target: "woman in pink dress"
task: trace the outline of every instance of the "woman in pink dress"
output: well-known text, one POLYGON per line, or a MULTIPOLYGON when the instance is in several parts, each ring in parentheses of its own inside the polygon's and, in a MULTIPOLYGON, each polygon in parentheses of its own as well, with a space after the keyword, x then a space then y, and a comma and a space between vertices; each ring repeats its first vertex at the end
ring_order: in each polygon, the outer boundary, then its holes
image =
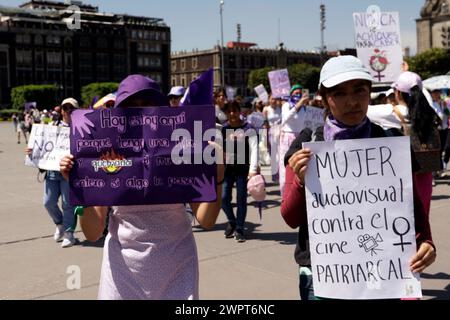
MULTIPOLYGON (((109 218, 109 232, 105 241, 98 299, 118 299, 187 300, 198 299, 199 291, 199 274, 197 250, 191 226, 186 214, 185 204, 175 204, 128 206, 113 207, 113 212, 109 218)), ((125 79, 119 86, 115 107, 169 106, 167 99, 160 91, 159 85, 151 79, 140 75, 132 75, 125 79)), ((97 241, 103 234, 108 208, 104 207, 84 208, 84 213, 79 222, 88 241, 97 241)), ((190 205, 199 223, 206 229, 211 229, 214 225, 221 207, 221 198, 217 196, 217 201, 213 203, 191 203, 190 205)), ((61 171, 66 178, 73 166, 74 156, 67 156, 61 160, 61 171)), ((223 165, 217 165, 217 195, 222 193, 220 181, 223 181, 223 165)))

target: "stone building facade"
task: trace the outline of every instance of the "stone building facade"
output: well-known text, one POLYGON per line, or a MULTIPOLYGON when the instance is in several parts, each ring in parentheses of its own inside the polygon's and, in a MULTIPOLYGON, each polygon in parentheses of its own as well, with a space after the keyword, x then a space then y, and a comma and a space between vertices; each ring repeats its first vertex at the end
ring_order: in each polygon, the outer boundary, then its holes
MULTIPOLYGON (((305 63, 320 67, 322 60, 321 54, 311 52, 302 52, 285 50, 282 46, 277 49, 263 49, 257 48, 255 44, 251 43, 235 42, 229 42, 224 49, 224 79, 226 85, 236 88, 238 95, 247 96, 254 95, 254 91, 247 88, 248 78, 251 70, 267 67, 271 67, 274 69, 283 69, 292 64, 305 63)), ((189 52, 177 52, 172 54, 171 59, 171 85, 176 86, 180 85, 186 87, 201 73, 212 67, 214 68, 214 88, 222 86, 221 79, 221 47, 216 45, 213 49, 207 50, 196 50, 189 52)))
POLYGON ((416 20, 417 32, 417 52, 421 53, 431 48, 445 48, 450 49, 450 0, 427 0, 422 8, 420 14, 422 17, 416 20))
POLYGON ((59 89, 60 98, 70 96, 79 98, 82 86, 95 82, 120 82, 127 74, 137 73, 147 75, 160 82, 163 90, 168 92, 170 81, 170 55, 171 31, 162 19, 100 12, 98 8, 78 1, 57 2, 44 0, 30 0, 17 8, 0 6, 0 105, 8 105, 10 100, 10 92, 13 87, 30 84, 55 84, 59 89), (80 10, 80 28, 72 29, 68 27, 68 20, 74 14, 68 7, 75 4, 80 10))

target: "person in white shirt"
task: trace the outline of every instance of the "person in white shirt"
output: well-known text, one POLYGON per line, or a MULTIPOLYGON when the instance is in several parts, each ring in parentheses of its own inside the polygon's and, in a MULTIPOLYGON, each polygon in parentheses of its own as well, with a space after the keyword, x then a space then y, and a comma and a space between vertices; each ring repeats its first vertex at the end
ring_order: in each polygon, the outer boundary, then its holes
POLYGON ((214 93, 215 108, 216 116, 216 120, 219 124, 224 125, 227 121, 228 119, 226 114, 224 111, 224 107, 226 102, 227 102, 225 90, 222 88, 218 88, 214 93))
MULTIPOLYGON (((309 99, 309 95, 302 96, 302 85, 296 84, 291 88, 289 100, 282 105, 282 119, 280 136, 279 155, 279 159, 283 159, 290 146, 297 136, 304 128, 304 118, 309 99)), ((282 196, 284 190, 285 174, 285 170, 284 161, 279 161, 279 171, 280 191, 282 196)))

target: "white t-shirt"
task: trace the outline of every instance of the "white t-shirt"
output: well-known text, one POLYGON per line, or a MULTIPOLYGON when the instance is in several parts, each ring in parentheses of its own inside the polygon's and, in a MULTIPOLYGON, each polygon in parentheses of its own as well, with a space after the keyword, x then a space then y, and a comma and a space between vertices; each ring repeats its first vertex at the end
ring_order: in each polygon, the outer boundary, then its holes
POLYGON ((291 107, 291 103, 287 102, 282 105, 282 119, 281 130, 285 132, 296 133, 300 133, 304 128, 305 107, 302 107, 298 112, 295 107, 291 107))
MULTIPOLYGON (((399 117, 395 113, 391 104, 382 104, 378 105, 369 105, 367 113, 367 117, 373 122, 381 126, 385 130, 393 128, 400 129, 402 128, 401 121, 399 117)), ((408 118, 408 109, 406 106, 398 105, 396 106, 400 113, 405 119, 408 118)))
POLYGON ((222 125, 226 123, 228 119, 228 118, 224 111, 217 105, 215 107, 215 111, 216 117, 222 125))

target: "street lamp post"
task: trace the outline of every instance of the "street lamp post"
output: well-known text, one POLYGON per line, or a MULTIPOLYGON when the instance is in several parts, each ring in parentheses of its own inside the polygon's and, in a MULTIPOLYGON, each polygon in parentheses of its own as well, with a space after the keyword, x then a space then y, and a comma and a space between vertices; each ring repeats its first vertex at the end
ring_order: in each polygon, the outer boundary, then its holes
POLYGON ((221 30, 221 74, 221 86, 224 87, 225 85, 225 78, 224 59, 224 45, 223 26, 223 6, 225 2, 222 0, 220 2, 220 10, 221 30))

